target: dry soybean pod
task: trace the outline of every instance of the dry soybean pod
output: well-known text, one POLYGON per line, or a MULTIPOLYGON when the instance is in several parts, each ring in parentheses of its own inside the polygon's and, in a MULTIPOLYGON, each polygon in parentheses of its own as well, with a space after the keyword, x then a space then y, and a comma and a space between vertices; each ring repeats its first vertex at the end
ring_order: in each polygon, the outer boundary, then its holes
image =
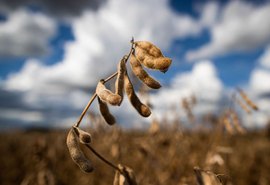
POLYGON ((137 48, 141 48, 141 49, 146 51, 148 55, 158 58, 159 57, 164 57, 161 51, 158 47, 151 43, 147 41, 136 41, 135 43, 135 47, 137 48))
POLYGON ((236 130, 237 131, 241 134, 245 134, 246 131, 245 130, 240 123, 239 118, 237 114, 234 110, 231 110, 230 113, 231 119, 232 117, 232 122, 236 130))
POLYGON ((144 50, 138 47, 135 50, 135 54, 140 63, 144 65, 146 67, 152 69, 159 70, 163 72, 166 72, 171 64, 172 60, 170 58, 164 57, 156 57, 149 54, 144 50))
POLYGON ((112 93, 111 91, 106 88, 104 84, 104 80, 100 80, 98 84, 97 85, 96 89, 96 93, 101 100, 108 103, 112 105, 120 105, 120 104, 122 100, 121 96, 120 96, 117 94, 112 93))
POLYGON ((104 102, 98 97, 98 100, 100 112, 106 122, 110 125, 116 124, 114 123, 116 122, 114 117, 110 112, 108 107, 106 103, 104 102))
POLYGON ((236 102, 242 109, 243 110, 248 114, 252 113, 251 112, 251 111, 243 102, 236 98, 235 99, 236 102))
POLYGON ((230 118, 229 118, 227 113, 226 113, 223 118, 222 121, 223 124, 225 128, 228 133, 233 135, 234 134, 234 130, 231 124, 230 118))
POLYGON ((115 94, 118 94, 121 98, 120 104, 122 103, 123 97, 124 80, 124 75, 126 71, 126 66, 125 57, 119 62, 118 67, 118 72, 115 84, 115 94))
POLYGON ((166 57, 155 58, 150 56, 145 56, 145 57, 143 61, 139 61, 145 66, 149 68, 162 71, 162 72, 166 72, 171 64, 171 59, 166 57))
POLYGON ((121 175, 119 171, 117 170, 116 169, 113 183, 113 185, 121 185, 120 182, 120 175, 121 175))
POLYGON ((161 86, 159 82, 155 80, 145 71, 140 63, 134 55, 133 53, 130 58, 130 62, 131 68, 134 74, 144 83, 149 87, 155 89, 159 89, 161 86))
MULTIPOLYGON (((134 55, 136 56, 137 60, 141 61, 140 62, 144 61, 145 57, 148 56, 149 56, 147 52, 147 51, 144 50, 138 47, 136 47, 136 49, 134 51, 134 55)), ((150 65, 152 64, 151 63, 146 65, 149 65, 145 67, 147 67, 152 69, 154 67, 150 65)))
POLYGON ((127 72, 126 71, 124 80, 125 90, 127 95, 130 101, 133 106, 138 112, 141 116, 146 117, 150 116, 151 112, 151 110, 147 106, 142 103, 141 102, 135 93, 134 88, 128 76, 127 72))
POLYGON ((194 170, 197 182, 198 185, 222 185, 221 181, 218 179, 217 175, 210 171, 208 171, 202 170, 197 167, 194 167, 194 170))
POLYGON ((75 132, 78 136, 81 143, 86 144, 87 144, 91 143, 92 139, 91 135, 89 135, 91 134, 83 130, 78 127, 73 127, 75 132))
POLYGON ((135 175, 132 169, 126 166, 124 166, 120 164, 119 163, 118 167, 121 171, 121 173, 119 178, 119 182, 120 184, 118 185, 127 185, 125 184, 132 185, 137 185, 137 184, 136 180, 135 175))
POLYGON ((83 172, 88 173, 92 172, 93 171, 93 167, 91 163, 85 156, 80 148, 77 135, 76 134, 73 127, 72 127, 69 132, 66 141, 69 152, 72 159, 80 168, 83 172))
POLYGON ((242 89, 238 88, 237 90, 238 90, 241 96, 247 104, 248 105, 252 108, 252 109, 257 111, 258 109, 258 107, 251 101, 247 95, 242 89))

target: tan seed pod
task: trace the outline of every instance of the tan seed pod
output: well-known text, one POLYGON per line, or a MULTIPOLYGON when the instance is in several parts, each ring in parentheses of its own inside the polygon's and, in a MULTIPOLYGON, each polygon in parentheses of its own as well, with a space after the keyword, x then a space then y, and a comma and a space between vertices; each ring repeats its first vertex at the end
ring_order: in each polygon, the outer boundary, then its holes
POLYGON ((112 93, 111 91, 107 89, 103 83, 103 79, 102 81, 101 79, 97 85, 96 89, 96 93, 101 100, 108 103, 112 105, 120 105, 121 101, 122 101, 122 97, 117 94, 112 93))
POLYGON ((24 177, 24 178, 20 184, 21 185, 32 185, 38 183, 35 181, 37 181, 34 175, 35 174, 26 174, 28 175, 24 177))
POLYGON ((187 115, 190 122, 193 123, 195 122, 195 117, 192 111, 191 106, 192 106, 191 102, 189 102, 187 98, 183 98, 182 101, 182 106, 184 109, 187 115))
POLYGON ((170 58, 164 57, 160 49, 153 44, 149 42, 145 41, 139 41, 135 42, 135 54, 138 59, 142 64, 148 68, 153 69, 159 70, 163 72, 166 72, 171 64, 172 60, 170 58))
POLYGON ((141 102, 137 96, 134 90, 134 88, 129 78, 127 73, 125 73, 124 84, 125 86, 125 90, 127 95, 129 99, 129 100, 133 106, 138 112, 141 116, 146 117, 150 116, 151 112, 151 110, 147 106, 142 103, 141 102))
POLYGON ((114 123, 116 122, 114 117, 110 112, 108 107, 106 103, 104 102, 98 97, 99 109, 101 114, 106 122, 110 125, 116 124, 114 123))
POLYGON ((83 153, 81 149, 80 148, 77 135, 74 130, 74 128, 71 128, 68 134, 67 139, 66 141, 69 152, 72 159, 80 168, 83 172, 88 173, 92 172, 93 171, 93 167, 91 163, 86 157, 83 153))
POLYGON ((160 132, 160 126, 159 122, 155 119, 153 119, 150 126, 148 131, 150 135, 155 135, 160 132))
POLYGON ((120 175, 121 175, 119 171, 117 170, 116 170, 114 178, 113 185, 121 185, 120 182, 120 175))
POLYGON ((126 71, 126 67, 125 58, 124 58, 119 62, 118 67, 118 72, 115 84, 115 94, 117 94, 121 97, 121 101, 120 104, 122 103, 123 97, 124 80, 124 75, 126 71))
POLYGON ((195 167, 194 170, 196 178, 198 185, 222 185, 221 181, 219 180, 215 174, 209 171, 206 171, 202 170, 197 167, 195 167))
POLYGON ((149 55, 157 58, 160 57, 164 57, 161 51, 158 47, 151 43, 147 41, 136 41, 135 43, 135 47, 138 48, 139 48, 145 51, 147 55, 149 55))
POLYGON ((236 103, 243 109, 241 110, 243 110, 248 114, 252 113, 251 112, 251 111, 243 102, 238 99, 235 98, 236 103))
POLYGON ((258 107, 251 101, 247 95, 242 89, 238 88, 238 91, 243 99, 244 99, 248 106, 249 105, 252 109, 257 111, 258 109, 258 107))
POLYGON ((230 110, 230 114, 232 119, 233 126, 235 127, 236 131, 240 133, 241 134, 245 134, 246 132, 245 130, 240 123, 239 118, 236 112, 232 110, 231 112, 230 110))
MULTIPOLYGON (((149 56, 147 52, 148 51, 146 51, 139 47, 136 47, 135 52, 134 50, 134 54, 138 60, 142 63, 143 60, 144 62, 145 56, 149 56)), ((149 65, 148 68, 152 68, 151 69, 155 66, 151 63, 149 64, 147 65, 149 65)))
POLYGON ((52 172, 51 171, 47 169, 42 169, 44 170, 39 171, 37 175, 37 185, 55 185, 56 183, 55 184, 55 179, 52 172))
MULTIPOLYGON (((147 55, 143 56, 145 57, 139 57, 141 58, 145 58, 142 60, 138 60, 146 67, 152 69, 160 70, 160 71, 165 73, 169 68, 172 62, 173 61, 169 58, 165 57, 161 57, 157 58, 147 55)), ((136 52, 136 56, 139 55, 139 56, 142 55, 138 52, 136 52)))
POLYGON ((181 102, 183 108, 186 109, 190 109, 189 103, 187 99, 188 98, 183 98, 181 102))
POLYGON ((88 144, 91 143, 92 139, 91 134, 83 130, 78 127, 73 127, 75 132, 79 138, 79 141, 84 144, 88 144))
POLYGON ((143 68, 142 66, 135 56, 132 54, 130 58, 130 62, 131 68, 134 74, 144 83, 149 87, 155 89, 159 89, 161 86, 159 82, 155 80, 150 76, 149 75, 143 68))
POLYGON ((121 174, 118 170, 116 171, 114 180, 113 185, 137 185, 136 179, 134 173, 132 169, 126 166, 121 166, 123 165, 119 164, 118 167, 121 171, 121 174))
POLYGON ((226 130, 229 134, 234 134, 234 130, 231 124, 230 119, 226 116, 224 116, 222 120, 222 122, 226 130))

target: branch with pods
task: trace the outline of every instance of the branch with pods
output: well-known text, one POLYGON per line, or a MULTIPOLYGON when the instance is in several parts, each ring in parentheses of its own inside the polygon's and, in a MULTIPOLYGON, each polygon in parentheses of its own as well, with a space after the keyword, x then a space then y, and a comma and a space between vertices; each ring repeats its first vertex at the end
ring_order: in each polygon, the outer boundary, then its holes
POLYGON ((91 162, 84 154, 80 145, 84 146, 96 156, 108 165, 116 170, 114 185, 121 184, 120 181, 131 185, 136 184, 135 176, 131 168, 119 164, 118 167, 106 159, 101 155, 91 146, 92 138, 90 134, 79 127, 82 120, 88 110, 95 99, 97 99, 101 116, 104 118, 105 122, 113 126, 116 122, 115 117, 110 113, 108 105, 115 106, 121 106, 125 92, 131 104, 140 115, 144 117, 147 117, 151 115, 151 110, 146 104, 142 103, 136 94, 134 87, 129 77, 127 69, 127 63, 130 63, 131 70, 138 79, 152 89, 159 89, 161 86, 159 82, 149 75, 145 69, 146 68, 160 71, 164 73, 166 72, 171 64, 172 60, 164 56, 159 48, 153 44, 147 41, 135 41, 132 37, 131 46, 129 53, 123 57, 120 61, 116 72, 105 79, 101 79, 96 86, 96 91, 91 98, 82 112, 78 120, 69 131, 66 142, 72 159, 80 168, 83 172, 88 173, 92 172, 94 168, 91 162), (106 82, 115 79, 115 92, 113 92, 105 86, 106 82))

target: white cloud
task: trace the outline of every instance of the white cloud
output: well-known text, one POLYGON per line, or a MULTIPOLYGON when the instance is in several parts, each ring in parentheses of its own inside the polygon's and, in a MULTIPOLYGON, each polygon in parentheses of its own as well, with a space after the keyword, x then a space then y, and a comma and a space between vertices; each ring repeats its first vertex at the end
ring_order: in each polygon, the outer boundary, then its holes
POLYGON ((249 87, 252 91, 254 95, 259 96, 265 94, 270 93, 270 51, 270 47, 268 46, 265 50, 263 54, 259 57, 258 61, 258 65, 256 68, 255 67, 251 73, 250 78, 249 87))
POLYGON ((264 54, 260 57, 259 61, 260 65, 266 68, 270 69, 270 45, 267 47, 266 48, 264 54))
POLYGON ((66 44, 64 57, 62 61, 52 66, 44 66, 37 63, 33 64, 30 59, 21 71, 14 75, 11 75, 7 81, 7 88, 19 90, 29 89, 35 88, 29 85, 34 83, 36 88, 44 85, 47 87, 46 83, 50 85, 55 84, 58 86, 62 84, 65 86, 91 87, 95 85, 98 79, 103 78, 107 74, 116 70, 116 64, 129 49, 129 41, 133 35, 138 40, 142 39, 151 41, 163 49, 166 49, 176 37, 182 37, 197 34, 201 29, 199 25, 190 17, 182 15, 177 15, 172 12, 167 4, 167 1, 159 1, 158 3, 152 0, 146 1, 119 1, 113 0, 108 2, 96 12, 89 11, 85 11, 81 17, 73 20, 72 26, 74 34, 75 41, 66 44), (33 79, 32 66, 35 65, 35 72, 39 74, 33 79), (28 79, 28 83, 22 83, 22 79, 28 79), (149 11, 149 7, 154 8, 156 11, 149 11), (155 21, 147 18, 149 17, 155 17, 155 21), (122 7, 129 7, 128 9, 122 7), (18 87, 16 84, 20 84, 18 87))
POLYGON ((43 121, 44 119, 43 115, 38 111, 26 111, 10 109, 0 109, 0 115, 1 119, 10 119, 18 121, 18 120, 26 123, 30 123, 30 124, 34 122, 35 123, 37 123, 43 121))
POLYGON ((206 27, 210 27, 214 25, 218 19, 219 11, 220 11, 220 7, 218 3, 213 1, 206 3, 201 9, 201 16, 200 21, 202 25, 206 27))
POLYGON ((24 9, 20 9, 13 12, 8 15, 8 20, 0 23, 0 56, 14 57, 23 56, 33 56, 42 55, 46 54, 49 50, 48 44, 49 40, 56 32, 56 25, 54 21, 50 18, 41 13, 33 13, 28 11, 24 9))
POLYGON ((270 93, 270 72, 269 70, 261 69, 254 69, 251 75, 250 86, 254 93, 258 95, 268 93, 270 93))
POLYGON ((265 5, 257 7, 250 4, 246 2, 240 1, 230 1, 220 12, 219 18, 214 25, 210 27, 211 35, 211 41, 207 44, 198 49, 188 52, 186 56, 187 60, 193 60, 212 57, 225 54, 231 52, 239 52, 251 50, 260 47, 264 46, 269 43, 270 39, 270 23, 267 18, 270 17, 270 3, 266 3, 265 5))
MULTIPOLYGON (((194 110, 197 115, 212 112, 216 112, 219 106, 219 102, 223 96, 223 85, 217 74, 215 66, 209 61, 201 61, 195 64, 191 72, 182 73, 177 75, 171 82, 171 86, 167 88, 165 87, 155 94, 151 95, 151 101, 153 104, 155 109, 154 110, 160 118, 166 111, 169 115, 170 107, 173 105, 179 107, 182 98, 188 98, 192 95, 195 95, 198 100, 198 104, 194 110)), ((178 112, 183 112, 182 110, 178 112)))
POLYGON ((270 116, 270 98, 269 100, 270 94, 270 68, 269 70, 270 65, 269 58, 270 60, 269 50, 269 46, 258 60, 259 65, 255 68, 253 70, 251 73, 249 83, 248 90, 250 98, 252 99, 259 108, 259 111, 253 113, 251 117, 249 117, 245 118, 246 122, 249 123, 247 126, 252 127, 264 127, 270 119, 269 114, 270 116))
POLYGON ((130 46, 129 42, 132 36, 137 40, 147 40, 151 41, 163 50, 167 49, 175 38, 180 37, 192 36, 198 34, 202 29, 200 24, 190 16, 175 14, 169 7, 168 1, 164 0, 158 1, 151 0, 145 1, 142 0, 138 1, 110 0, 96 11, 85 11, 80 17, 72 19, 71 22, 75 40, 65 44, 63 60, 53 65, 47 66, 34 59, 29 59, 20 72, 9 75, 5 83, 5 89, 24 93, 23 99, 27 104, 35 107, 46 106, 56 107, 73 106, 78 108, 86 105, 82 103, 87 101, 88 94, 79 89, 85 89, 94 88, 98 80, 105 77, 116 70, 116 65, 123 55, 129 51, 130 46), (78 99, 82 100, 73 101, 74 97, 78 99))

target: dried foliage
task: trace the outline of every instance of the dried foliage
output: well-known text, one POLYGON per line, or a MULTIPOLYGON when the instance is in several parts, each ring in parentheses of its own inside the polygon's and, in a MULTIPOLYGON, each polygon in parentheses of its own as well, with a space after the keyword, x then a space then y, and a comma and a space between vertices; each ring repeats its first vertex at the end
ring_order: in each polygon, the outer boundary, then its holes
MULTIPOLYGON (((161 130, 154 135, 149 134, 145 131, 122 131, 114 128, 116 125, 112 128, 104 131, 88 129, 84 130, 90 132, 94 140, 91 144, 94 148, 116 164, 120 163, 124 165, 128 164, 134 171, 138 185, 172 185, 184 184, 189 185, 196 185, 196 180, 193 170, 193 166, 198 166, 204 170, 211 170, 214 174, 227 179, 227 185, 266 185, 270 184, 270 178, 269 174, 270 166, 270 141, 266 133, 261 132, 257 133, 253 133, 249 132, 244 135, 231 135, 213 130, 206 132, 175 132, 172 127, 167 126, 168 131, 161 130), (220 156, 224 162, 222 166, 218 164, 216 154, 220 156), (213 164, 206 163, 207 159, 211 161, 213 164)), ((92 154, 88 155, 95 168, 95 172, 88 174, 82 173, 71 159, 66 147, 63 143, 65 142, 66 133, 62 131, 41 132, 33 131, 34 132, 16 133, 0 133, 0 146, 1 150, 0 167, 1 171, 0 176, 0 185, 26 184, 31 185, 38 185, 37 181, 40 171, 50 171, 54 182, 49 185, 72 185, 76 184, 83 185, 113 185, 115 170, 108 167, 92 154)), ((86 155, 87 151, 81 146, 86 155)), ((49 178, 50 174, 44 179, 49 178)))

